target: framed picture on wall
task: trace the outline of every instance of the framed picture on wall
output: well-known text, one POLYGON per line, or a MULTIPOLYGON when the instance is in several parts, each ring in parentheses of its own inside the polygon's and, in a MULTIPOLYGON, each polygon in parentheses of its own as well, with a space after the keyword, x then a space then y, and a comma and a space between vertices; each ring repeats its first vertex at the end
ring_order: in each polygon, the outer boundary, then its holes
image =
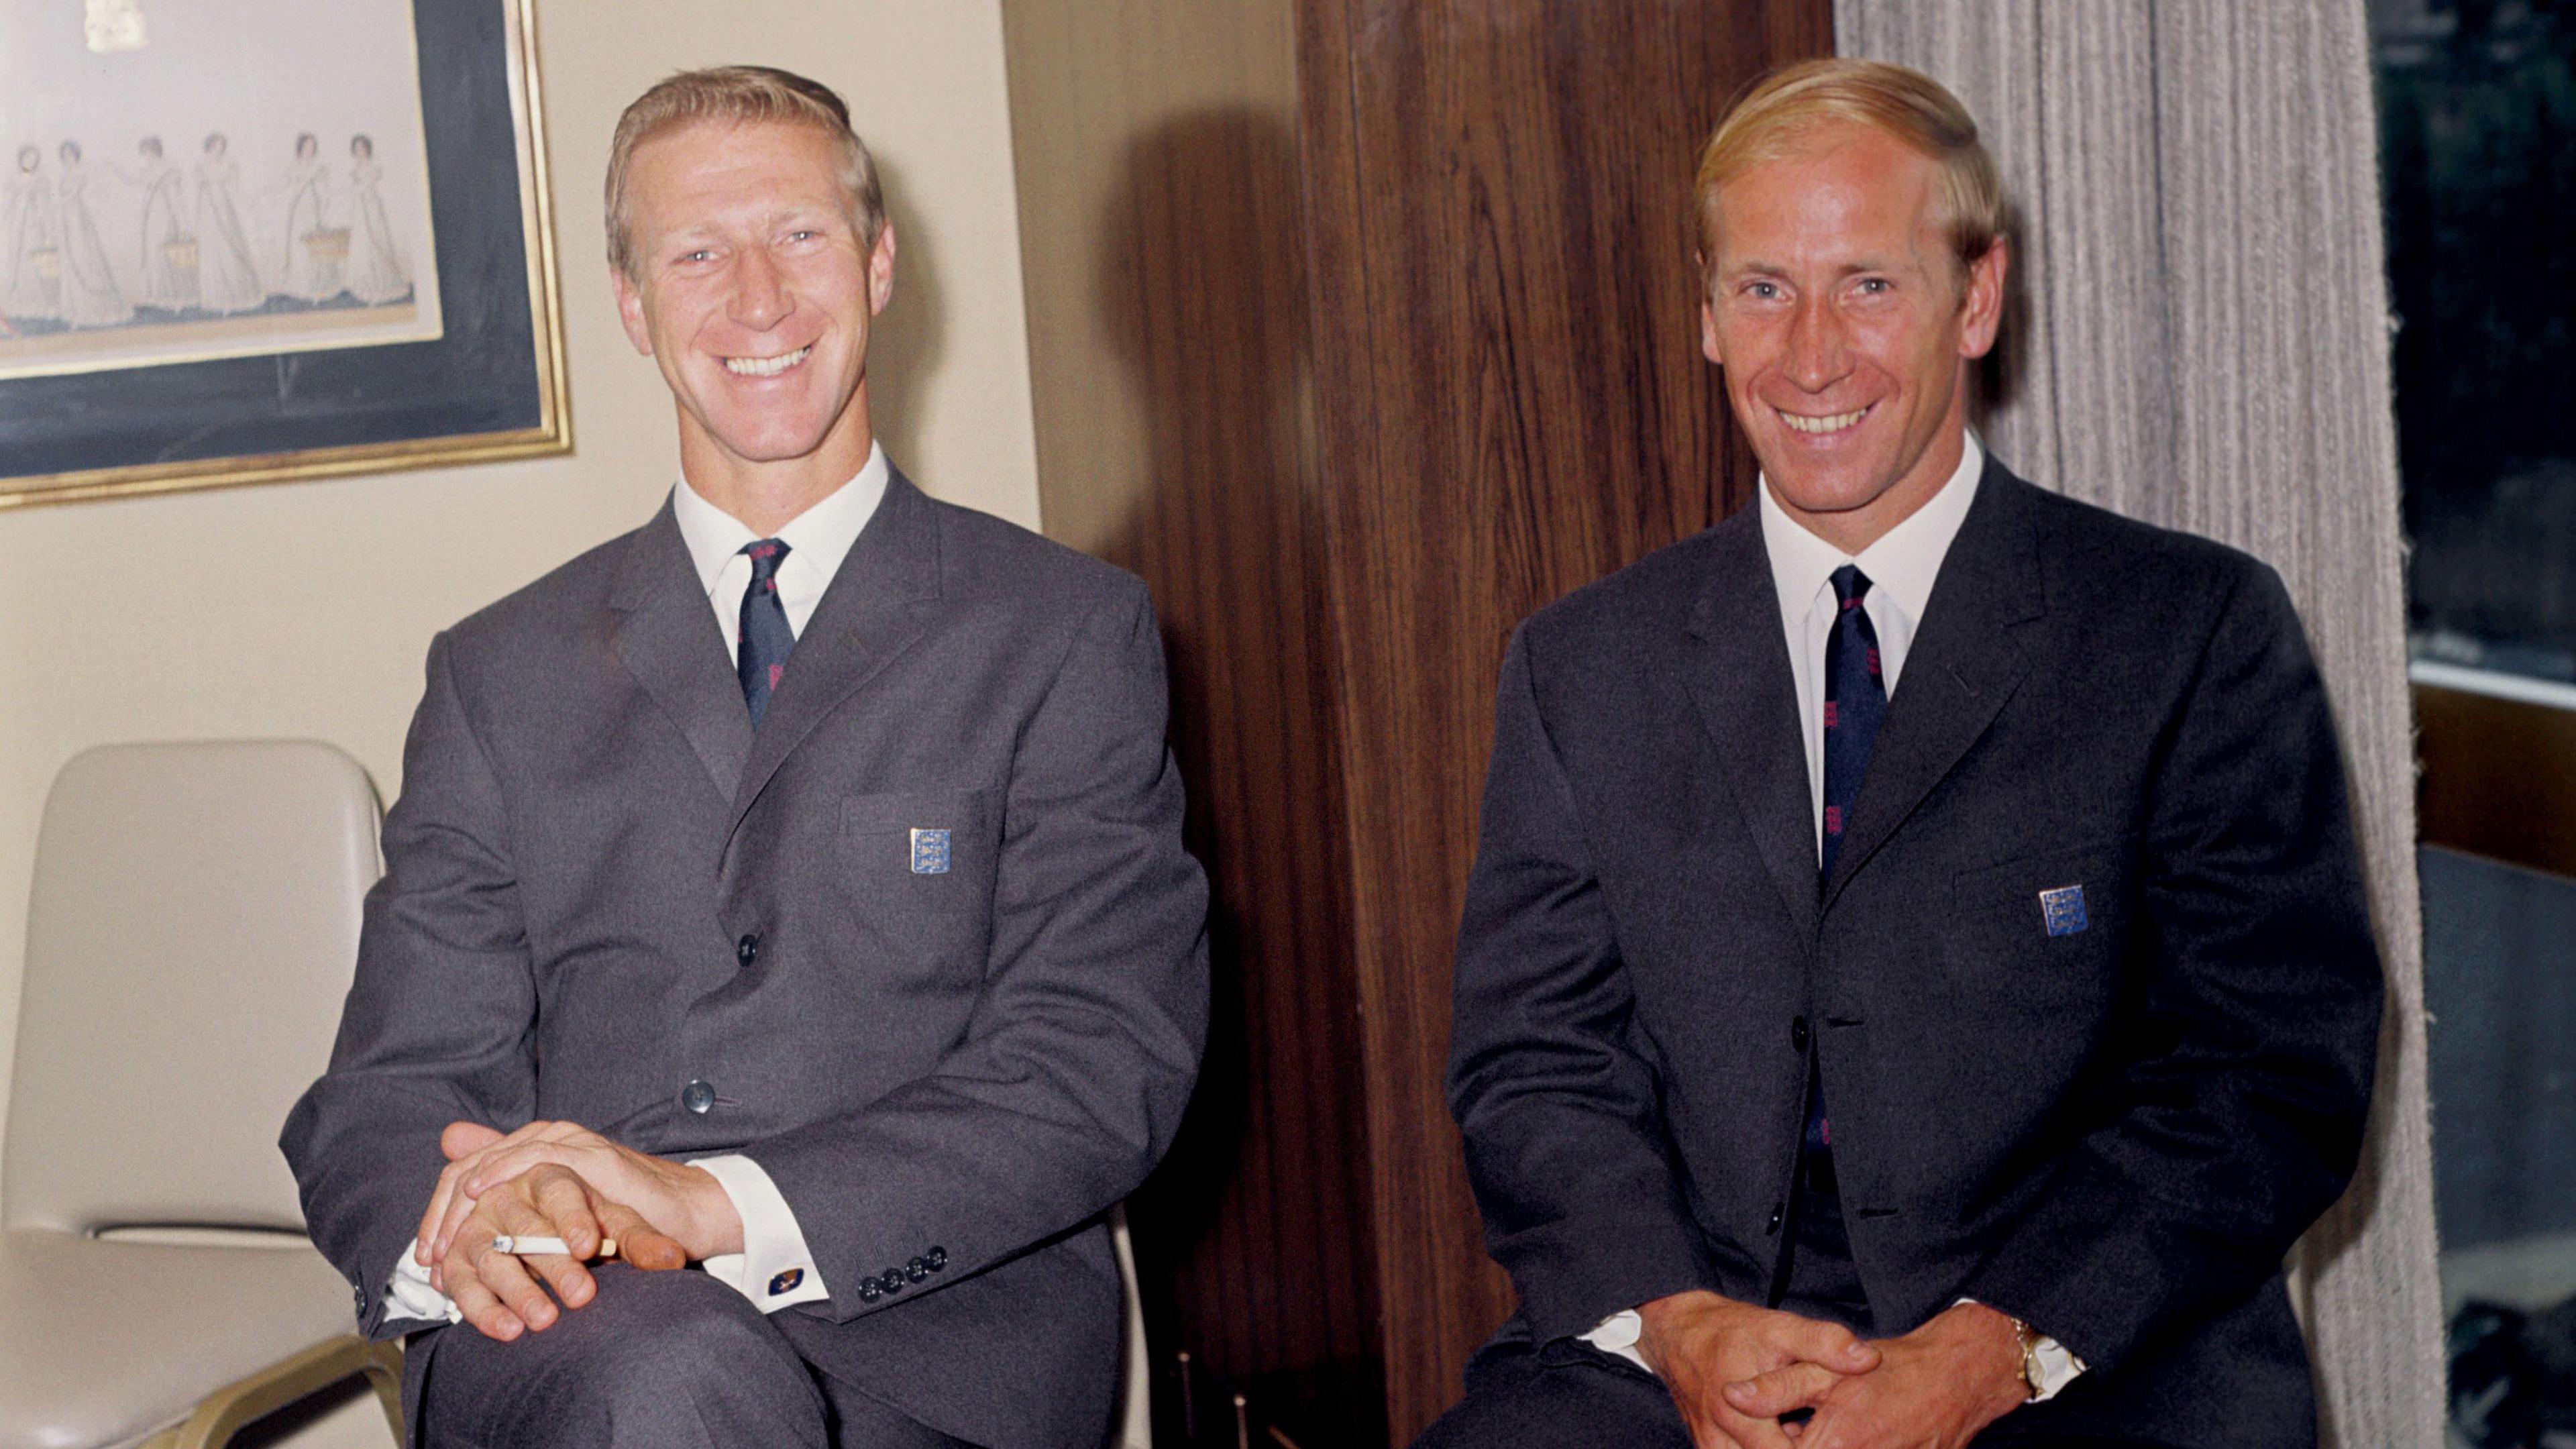
POLYGON ((530 0, 9 0, 0 18, 0 507, 518 457, 569 450, 568 401, 530 0))

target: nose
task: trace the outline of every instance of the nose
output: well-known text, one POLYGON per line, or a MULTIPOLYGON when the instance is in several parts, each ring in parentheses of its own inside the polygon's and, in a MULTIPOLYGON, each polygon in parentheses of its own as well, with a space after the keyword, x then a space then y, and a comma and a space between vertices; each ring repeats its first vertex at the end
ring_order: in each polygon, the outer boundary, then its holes
POLYGON ((1811 296, 1801 300, 1792 321, 1785 370, 1790 380, 1809 393, 1824 391, 1851 370, 1849 340, 1845 324, 1827 298, 1811 296))
POLYGON ((766 331, 792 312, 793 306, 776 263, 763 248, 751 247, 742 252, 736 268, 735 285, 728 313, 731 320, 754 331, 766 331))

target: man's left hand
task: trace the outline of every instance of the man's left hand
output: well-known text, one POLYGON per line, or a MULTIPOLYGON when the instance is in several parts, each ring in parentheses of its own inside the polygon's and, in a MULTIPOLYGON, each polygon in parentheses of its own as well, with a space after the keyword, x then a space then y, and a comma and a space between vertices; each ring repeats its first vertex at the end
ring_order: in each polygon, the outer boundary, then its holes
POLYGON ((479 1124, 458 1122, 446 1129, 440 1145, 451 1161, 441 1176, 420 1239, 430 1263, 442 1262, 478 1197, 542 1165, 564 1166, 604 1197, 631 1207, 679 1243, 692 1260, 743 1251, 742 1224, 731 1200, 714 1175, 701 1168, 637 1152, 572 1122, 534 1122, 506 1136, 479 1124))
POLYGON ((1981 1304, 1962 1302, 1899 1338, 1877 1341, 1883 1357, 1877 1369, 1823 1387, 1809 1382, 1793 1368, 1727 1385, 1723 1395, 1738 1412, 1767 1418, 1812 1405, 1817 1413, 1797 1434, 1798 1449, 1965 1449, 1982 1430, 2028 1400, 2018 1333, 2009 1317, 1981 1304))

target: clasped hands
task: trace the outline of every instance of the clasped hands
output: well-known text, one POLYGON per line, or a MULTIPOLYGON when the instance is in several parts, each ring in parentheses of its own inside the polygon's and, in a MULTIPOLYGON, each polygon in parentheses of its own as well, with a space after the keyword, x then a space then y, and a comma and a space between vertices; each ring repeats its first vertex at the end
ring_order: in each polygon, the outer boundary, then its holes
POLYGON ((1980 1304, 1960 1303, 1902 1337, 1866 1343, 1839 1325, 1741 1303, 1707 1291, 1688 1291, 1642 1305, 1639 1350, 1665 1383, 1698 1449, 1962 1449, 1981 1431, 2026 1400, 2018 1333, 2008 1316, 1980 1304), (1815 1411, 1804 1424, 1781 1424, 1778 1417, 1801 1408, 1815 1411))
POLYGON ((597 1287, 585 1264, 607 1237, 616 1239, 621 1257, 639 1270, 676 1270, 692 1260, 742 1251, 742 1223, 722 1185, 705 1169, 637 1152, 573 1123, 539 1121, 505 1135, 483 1124, 459 1121, 443 1130, 440 1147, 448 1160, 421 1220, 415 1257, 470 1324, 489 1337, 505 1342, 556 1323, 561 1309, 577 1309, 591 1302, 597 1287), (561 1237, 568 1254, 522 1256, 495 1251, 492 1240, 499 1235, 561 1237))

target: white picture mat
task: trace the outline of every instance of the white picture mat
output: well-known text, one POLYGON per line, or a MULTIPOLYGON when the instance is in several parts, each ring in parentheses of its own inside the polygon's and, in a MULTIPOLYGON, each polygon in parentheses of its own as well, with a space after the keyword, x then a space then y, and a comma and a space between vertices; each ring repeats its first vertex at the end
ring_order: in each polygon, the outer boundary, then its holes
MULTIPOLYGON (((222 132, 236 173, 237 212, 266 290, 282 291, 290 260, 286 181, 298 134, 313 133, 328 179, 330 226, 353 223, 352 136, 368 135, 381 176, 374 187, 412 292, 407 304, 244 314, 184 321, 99 327, 0 339, 0 378, 436 339, 443 335, 411 0, 138 0, 147 42, 137 50, 97 55, 88 46, 83 0, 10 0, 0 6, 0 186, 16 179, 21 146, 38 146, 44 178, 61 176, 60 142, 78 141, 89 180, 83 193, 119 287, 129 301, 144 297, 143 192, 128 180, 143 168, 138 142, 156 135, 171 165, 192 174, 209 132, 222 132)), ((202 232, 192 198, 188 224, 202 232)))

